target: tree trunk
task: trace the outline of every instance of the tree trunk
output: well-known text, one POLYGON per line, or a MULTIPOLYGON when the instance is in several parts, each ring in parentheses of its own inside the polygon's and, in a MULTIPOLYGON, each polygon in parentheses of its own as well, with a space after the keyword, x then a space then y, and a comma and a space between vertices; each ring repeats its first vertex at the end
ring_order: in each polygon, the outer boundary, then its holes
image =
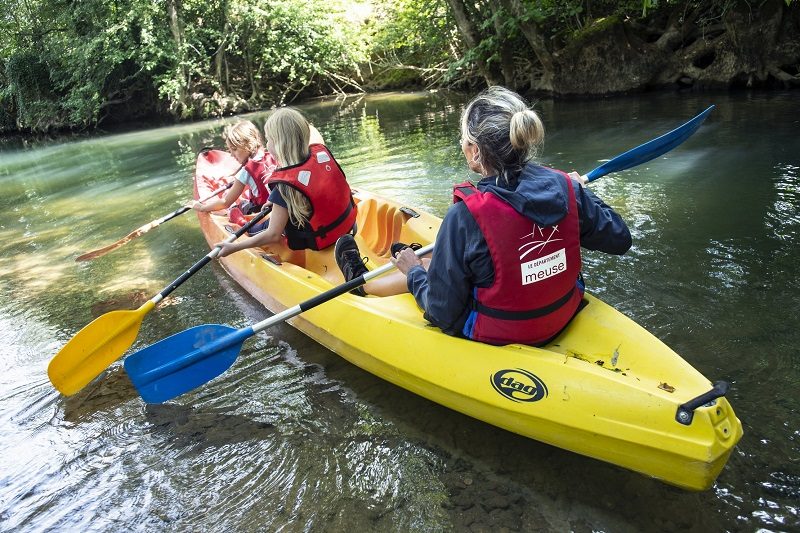
POLYGON ((246 46, 244 52, 246 67, 247 76, 251 87, 251 93, 250 100, 255 102, 259 95, 259 91, 255 81, 255 78, 253 74, 254 68, 253 69, 252 56, 249 46, 246 46))
POLYGON ((173 38, 175 42, 177 51, 178 71, 180 78, 180 85, 177 101, 172 106, 179 116, 183 117, 187 109, 187 96, 190 83, 188 69, 185 63, 185 35, 180 13, 181 9, 181 0, 167 0, 167 6, 169 23, 173 38))
MULTIPOLYGON (((482 41, 481 37, 476 27, 472 22, 467 10, 467 8, 463 0, 447 0, 453 12, 459 30, 465 42, 470 49, 476 49, 482 41)), ((492 72, 485 59, 481 57, 480 53, 476 53, 476 63, 481 74, 488 85, 498 85, 501 81, 492 72)))
POLYGON ((541 91, 549 92, 554 91, 555 63, 553 56, 548 48, 544 37, 539 30, 538 25, 531 20, 524 20, 527 19, 524 7, 519 0, 501 0, 501 5, 510 13, 518 19, 519 26, 523 34, 542 68, 542 72, 538 80, 535 80, 532 88, 541 91))
POLYGON ((504 8, 491 7, 493 22, 498 42, 500 58, 500 70, 506 87, 515 90, 517 89, 515 82, 515 69, 512 46, 504 29, 502 20, 509 16, 508 12, 504 8))
POLYGON ((223 94, 227 94, 229 89, 227 81, 223 77, 223 69, 226 64, 227 56, 226 51, 228 38, 230 34, 230 25, 226 21, 224 28, 224 34, 219 46, 214 55, 215 77, 220 87, 223 94))
POLYGON ((226 22, 225 30, 225 34, 218 49, 214 55, 215 77, 223 94, 228 94, 228 85, 223 78, 223 68, 226 62, 226 55, 227 41, 229 28, 226 22))
POLYGON ((214 54, 213 58, 214 62, 215 76, 217 82, 223 95, 227 95, 230 91, 230 85, 227 73, 227 54, 228 42, 231 37, 232 31, 232 26, 228 15, 229 11, 229 0, 222 0, 220 8, 221 18, 223 22, 222 35, 218 48, 214 54))

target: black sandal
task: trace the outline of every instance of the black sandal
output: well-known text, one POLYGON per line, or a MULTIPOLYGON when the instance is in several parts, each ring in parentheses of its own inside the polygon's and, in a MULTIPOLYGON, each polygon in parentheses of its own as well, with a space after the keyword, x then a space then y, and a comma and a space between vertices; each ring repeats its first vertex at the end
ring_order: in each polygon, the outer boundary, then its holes
POLYGON ((392 257, 396 257, 396 256, 402 249, 410 248, 415 251, 421 248, 423 246, 419 243, 415 243, 407 244, 399 242, 396 242, 392 244, 390 249, 392 257))

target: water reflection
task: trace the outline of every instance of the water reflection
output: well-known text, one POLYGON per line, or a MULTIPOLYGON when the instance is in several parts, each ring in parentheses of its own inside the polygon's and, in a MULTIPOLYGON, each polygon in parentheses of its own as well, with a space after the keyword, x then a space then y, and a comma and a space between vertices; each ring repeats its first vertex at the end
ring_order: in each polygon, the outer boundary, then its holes
POLYGON ((782 164, 775 167, 773 176, 776 196, 772 209, 767 213, 766 220, 767 230, 780 239, 786 241, 793 241, 798 237, 797 233, 800 228, 800 166, 789 164, 782 164))

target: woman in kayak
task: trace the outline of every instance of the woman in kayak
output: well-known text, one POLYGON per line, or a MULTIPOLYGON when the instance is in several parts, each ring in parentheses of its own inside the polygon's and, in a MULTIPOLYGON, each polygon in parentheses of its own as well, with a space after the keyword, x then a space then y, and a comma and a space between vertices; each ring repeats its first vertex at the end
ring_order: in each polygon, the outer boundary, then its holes
MULTIPOLYGON (((382 296, 408 291, 413 294, 426 319, 446 333, 496 345, 515 343, 541 345, 554 338, 580 309, 584 287, 581 275, 580 247, 623 255, 631 246, 630 232, 621 217, 582 185, 581 177, 538 165, 532 160, 545 135, 541 120, 519 95, 503 87, 491 87, 472 99, 461 116, 461 147, 470 170, 482 176, 476 187, 467 181, 454 187, 454 203, 444 217, 429 264, 425 265, 410 249, 401 249, 392 260, 400 272, 372 280, 362 287, 361 293, 382 296)), ((336 243, 336 260, 348 281, 367 272, 353 237, 345 236, 336 243)))
POLYGON ((300 112, 292 108, 285 107, 274 111, 266 121, 264 129, 268 152, 275 158, 278 166, 266 180, 270 191, 268 200, 273 205, 269 220, 253 235, 232 242, 216 243, 222 248, 219 257, 244 249, 281 241, 285 236, 288 246, 295 250, 311 249, 319 250, 334 244, 339 236, 353 230, 357 212, 345 174, 328 149, 324 146, 322 137, 300 112))
POLYGON ((226 209, 243 196, 243 200, 241 204, 230 209, 229 214, 229 219, 236 224, 243 225, 247 222, 242 215, 258 212, 268 200, 269 192, 266 185, 266 179, 276 166, 275 162, 270 154, 265 152, 258 129, 252 122, 244 120, 225 128, 223 136, 229 153, 242 165, 231 186, 222 198, 216 198, 205 202, 195 201, 189 206, 198 211, 208 212, 226 209))

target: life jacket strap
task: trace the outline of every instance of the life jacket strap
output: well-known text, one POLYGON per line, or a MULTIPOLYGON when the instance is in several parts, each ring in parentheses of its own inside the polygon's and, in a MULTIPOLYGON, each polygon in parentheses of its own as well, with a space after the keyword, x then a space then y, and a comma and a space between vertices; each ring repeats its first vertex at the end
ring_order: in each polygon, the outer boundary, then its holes
POLYGON ((492 308, 484 305, 473 299, 471 305, 473 310, 480 314, 490 317, 503 320, 528 320, 542 317, 552 313, 568 303, 577 289, 574 285, 566 294, 551 304, 540 308, 524 311, 509 311, 492 308))
POLYGON ((299 229, 292 232, 300 238, 308 238, 312 239, 317 238, 325 238, 329 232, 335 229, 346 220, 355 206, 354 200, 351 195, 350 202, 344 212, 331 223, 320 227, 315 230, 309 231, 299 229))

